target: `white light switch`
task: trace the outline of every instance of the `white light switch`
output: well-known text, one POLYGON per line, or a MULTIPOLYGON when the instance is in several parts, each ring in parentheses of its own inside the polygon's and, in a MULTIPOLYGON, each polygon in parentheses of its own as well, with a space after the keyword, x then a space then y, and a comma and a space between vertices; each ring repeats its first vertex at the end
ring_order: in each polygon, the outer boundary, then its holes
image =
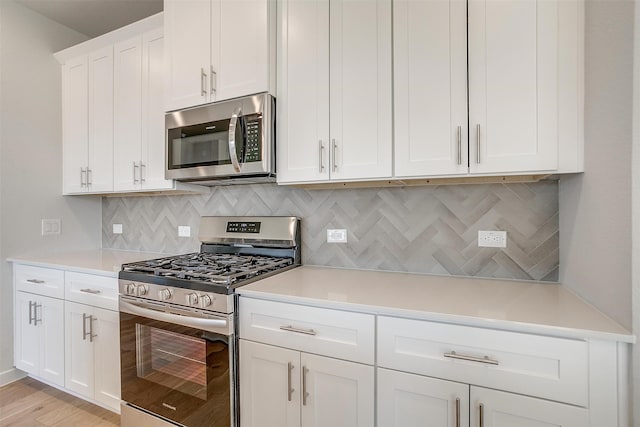
POLYGON ((61 232, 61 219, 41 219, 41 233, 43 236, 48 235, 59 235, 61 232))
POLYGON ((345 229, 327 229, 327 242, 330 243, 347 243, 347 230, 345 229))
POLYGON ((122 234, 123 232, 123 225, 121 224, 113 224, 113 234, 122 234))
POLYGON ((190 237, 191 235, 191 230, 190 226, 178 226, 178 236, 181 237, 190 237))

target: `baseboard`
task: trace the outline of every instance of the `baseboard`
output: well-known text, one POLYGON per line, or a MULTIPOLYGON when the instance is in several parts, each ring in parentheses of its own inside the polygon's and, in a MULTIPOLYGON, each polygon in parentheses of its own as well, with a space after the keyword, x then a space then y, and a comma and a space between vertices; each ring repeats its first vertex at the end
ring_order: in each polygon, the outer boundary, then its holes
POLYGON ((0 373, 0 387, 25 377, 27 375, 24 372, 15 368, 11 369, 0 373))

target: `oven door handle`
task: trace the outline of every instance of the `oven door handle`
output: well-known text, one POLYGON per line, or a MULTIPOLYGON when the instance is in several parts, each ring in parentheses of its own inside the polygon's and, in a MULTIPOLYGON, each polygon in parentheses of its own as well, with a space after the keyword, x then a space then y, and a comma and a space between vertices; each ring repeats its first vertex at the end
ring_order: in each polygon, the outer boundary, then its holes
POLYGON ((121 312, 145 317, 154 320, 164 321, 168 323, 174 323, 189 327, 210 331, 220 330, 221 328, 229 330, 229 323, 227 319, 218 319, 195 317, 170 313, 142 307, 136 304, 120 299, 119 306, 121 312))
MULTIPOLYGON (((238 125, 239 118, 242 116, 242 109, 239 105, 235 110, 230 119, 228 131, 228 142, 230 157, 231 162, 235 171, 239 174, 241 171, 241 165, 238 159, 236 149, 236 128, 238 125)), ((245 137, 244 136, 244 132, 240 133, 245 137)))

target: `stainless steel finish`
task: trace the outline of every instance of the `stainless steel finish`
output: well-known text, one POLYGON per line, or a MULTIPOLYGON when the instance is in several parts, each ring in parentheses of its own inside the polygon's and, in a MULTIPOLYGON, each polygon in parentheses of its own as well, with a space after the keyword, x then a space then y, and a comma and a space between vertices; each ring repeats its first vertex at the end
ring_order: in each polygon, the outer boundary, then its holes
POLYGON ((236 129, 238 122, 238 118, 242 116, 242 107, 238 106, 234 111, 230 119, 228 133, 228 148, 229 146, 230 159, 234 169, 237 173, 241 173, 241 166, 238 160, 236 150, 236 141, 235 139, 236 129))
POLYGON ((296 328, 291 325, 286 325, 288 326, 280 326, 279 329, 285 331, 291 332, 308 335, 312 335, 313 336, 317 334, 316 330, 310 329, 304 329, 296 328))
POLYGON ((479 406, 479 427, 484 427, 484 404, 480 403, 479 406))
MULTIPOLYGON (((188 300, 190 294, 196 294, 198 300, 195 304, 189 304, 195 308, 199 308, 198 302, 205 295, 211 299, 211 305, 206 308, 206 311, 212 311, 220 313, 232 313, 234 305, 233 295, 218 294, 209 292, 195 291, 191 289, 172 287, 171 289, 173 294, 172 299, 177 304, 181 304, 188 300)), ((121 295, 132 297, 137 300, 142 296, 145 300, 160 301, 157 297, 159 291, 167 287, 163 285, 158 285, 151 283, 145 283, 128 280, 119 279, 119 291, 121 295), (144 295, 139 295, 138 291, 142 286, 146 287, 147 291, 144 295)))
POLYGON ((164 288, 164 289, 160 289, 158 292, 158 296, 161 301, 166 301, 171 299, 173 295, 172 289, 164 288))
POLYGON ((259 244, 263 247, 284 247, 288 248, 295 247, 299 231, 298 227, 299 219, 296 217, 227 217, 205 216, 201 218, 198 239, 203 243, 218 244, 259 244), (260 233, 256 234, 252 233, 232 233, 226 231, 227 223, 240 221, 245 222, 261 222, 260 233))
POLYGON ((86 315, 86 313, 83 313, 82 326, 82 332, 83 336, 82 339, 85 340, 86 340, 87 333, 86 326, 86 320, 89 316, 86 315))
POLYGON ((158 416, 155 416, 143 411, 123 402, 121 405, 121 425, 125 427, 176 427, 176 423, 171 423, 158 416))
POLYGON ((337 144, 335 139, 332 139, 332 147, 333 151, 332 160, 332 168, 333 172, 336 172, 337 170, 337 162, 336 158, 337 148, 337 144))
POLYGON ((499 365, 499 361, 489 358, 489 356, 480 357, 464 355, 456 353, 454 350, 448 353, 444 353, 443 357, 461 360, 474 362, 492 365, 499 365))
POLYGON ((205 308, 209 307, 212 303, 211 297, 209 295, 203 294, 205 295, 201 295, 198 299, 199 301, 198 306, 201 308, 205 308))
POLYGON ((291 402, 292 400, 292 395, 295 390, 292 387, 292 371, 294 368, 293 364, 290 362, 288 362, 288 371, 287 384, 288 390, 287 388, 288 397, 288 401, 291 402))
POLYGON ((87 167, 87 186, 91 186, 92 184, 92 171, 91 169, 87 167))
POLYGON ((140 181, 141 183, 145 183, 146 181, 146 164, 141 161, 140 162, 140 181))
POLYGON ((38 309, 40 309, 42 308, 42 304, 38 304, 37 302, 34 302, 34 325, 36 325, 37 327, 38 322, 42 323, 42 317, 38 318, 38 309))
POLYGON ((324 153, 324 145, 322 142, 322 140, 319 140, 319 171, 321 174, 324 170, 324 165, 323 161, 324 153))
POLYGON ((481 125, 477 123, 476 128, 476 144, 477 158, 476 160, 478 164, 481 162, 480 147, 481 149, 481 133, 480 135, 481 125))
POLYGON ((207 95, 206 84, 206 80, 207 76, 205 72, 204 68, 201 68, 201 73, 200 77, 201 85, 201 96, 203 96, 203 97, 207 95))
POLYGON ((119 308, 121 312, 127 313, 165 322, 175 324, 222 334, 229 336, 233 333, 233 315, 223 315, 210 312, 182 307, 167 303, 156 303, 120 296, 119 308))
POLYGON ((26 281, 30 283, 37 284, 42 284, 46 283, 46 281, 37 279, 27 279, 26 281))
POLYGON ((81 187, 85 187, 87 186, 86 181, 86 170, 85 168, 81 168, 80 173, 81 187))
POLYGON ((460 427, 460 398, 456 398, 455 401, 455 427, 460 427))
POLYGON ((185 301, 187 305, 192 306, 198 306, 199 302, 198 294, 194 293, 196 292, 191 292, 185 296, 185 301))
POLYGON ((457 164, 460 165, 462 164, 462 153, 461 134, 462 130, 461 126, 457 126, 457 151, 458 149, 457 156, 457 164))
POLYGON ((90 342, 93 342, 93 338, 97 337, 98 336, 93 333, 93 321, 97 319, 92 315, 90 315, 89 318, 89 338, 90 342))
POLYGON ((210 71, 210 93, 212 96, 216 93, 217 89, 217 74, 214 70, 212 65, 210 71))
POLYGON ((100 294, 101 292, 100 290, 96 290, 88 288, 83 288, 85 289, 80 289, 80 292, 88 293, 93 294, 100 294))
POLYGON ((137 163, 137 162, 134 161, 133 164, 133 180, 134 184, 139 182, 139 178, 138 180, 137 177, 136 171, 139 167, 137 163))
POLYGON ((306 374, 310 371, 305 367, 307 366, 303 366, 302 373, 302 392, 303 406, 306 406, 307 402, 307 398, 309 395, 308 391, 307 393, 306 374))
POLYGON ((31 325, 33 321, 33 317, 32 308, 35 304, 34 302, 30 301, 29 302, 29 324, 31 325))
MULTIPOLYGON (((232 184, 242 182, 275 182, 275 154, 274 127, 275 99, 266 93, 240 98, 168 113, 165 116, 165 136, 170 129, 222 120, 229 120, 237 107, 241 107, 243 115, 262 114, 262 140, 260 141, 262 157, 261 161, 243 163, 242 173, 238 173, 232 164, 203 166, 175 169, 165 169, 165 178, 183 181, 192 181, 207 185, 232 184), (237 180, 244 177, 243 181, 237 180)), ((169 158, 169 141, 165 142, 165 158, 169 158)))

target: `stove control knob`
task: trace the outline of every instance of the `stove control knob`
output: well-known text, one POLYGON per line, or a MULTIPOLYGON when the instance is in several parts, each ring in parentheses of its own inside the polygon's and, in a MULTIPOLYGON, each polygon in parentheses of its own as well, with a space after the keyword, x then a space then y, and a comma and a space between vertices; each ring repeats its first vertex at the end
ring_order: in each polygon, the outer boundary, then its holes
POLYGON ((211 305, 212 303, 212 298, 208 295, 204 294, 199 296, 199 305, 201 308, 205 308, 211 305))
POLYGON ((194 306, 198 306, 198 295, 195 293, 190 293, 186 295, 186 303, 189 305, 194 306))
POLYGON ((137 296, 143 296, 148 294, 148 286, 141 284, 137 285, 133 285, 135 286, 135 290, 134 294, 137 296))
POLYGON ((126 284, 124 288, 124 293, 127 295, 131 295, 135 296, 136 295, 136 291, 137 285, 133 283, 128 283, 130 284, 126 284))
POLYGON ((173 293, 172 292, 170 289, 165 288, 158 291, 158 296, 160 299, 161 300, 165 301, 171 299, 173 293))

